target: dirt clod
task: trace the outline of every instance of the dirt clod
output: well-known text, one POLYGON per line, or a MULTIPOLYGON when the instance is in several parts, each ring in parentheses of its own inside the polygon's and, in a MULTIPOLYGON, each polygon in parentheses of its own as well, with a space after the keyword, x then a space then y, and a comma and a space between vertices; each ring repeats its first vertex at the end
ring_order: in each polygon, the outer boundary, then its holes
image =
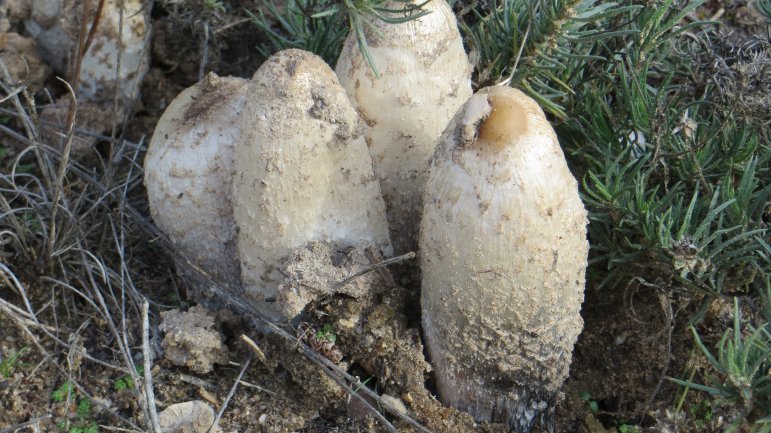
POLYGON ((33 92, 41 89, 45 80, 52 74, 52 69, 43 62, 37 51, 37 44, 34 39, 22 36, 14 32, 6 32, 0 31, 0 57, 8 70, 12 82, 23 84, 33 92))
POLYGON ((176 365, 185 366, 199 373, 208 373, 212 371, 214 363, 224 363, 224 349, 221 336, 215 328, 214 317, 203 307, 197 306, 192 308, 187 312, 182 312, 178 310, 172 310, 161 313, 162 322, 159 326, 160 330, 166 333, 162 345, 165 358, 176 365))

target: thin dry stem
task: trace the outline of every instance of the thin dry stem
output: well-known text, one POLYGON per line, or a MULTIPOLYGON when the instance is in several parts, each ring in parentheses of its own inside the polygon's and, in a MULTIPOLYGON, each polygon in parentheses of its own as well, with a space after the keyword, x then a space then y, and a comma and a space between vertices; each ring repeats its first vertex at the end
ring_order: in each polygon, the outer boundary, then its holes
POLYGON ((229 392, 222 404, 212 424, 206 433, 209 433, 213 431, 217 428, 219 422, 235 392, 242 378, 251 362, 251 356, 243 363, 243 365, 236 379, 229 392))
POLYGON ((57 231, 56 218, 59 207, 59 203, 62 199, 62 192, 64 187, 64 183, 72 147, 74 123, 77 110, 77 99, 74 90, 66 81, 59 79, 67 88, 71 99, 71 106, 68 113, 67 124, 67 136, 63 154, 54 186, 54 195, 51 207, 51 212, 49 234, 47 246, 48 253, 49 269, 53 266, 52 262, 56 240, 57 231))
POLYGON ((152 376, 153 353, 150 348, 149 339, 149 304, 146 299, 142 305, 142 345, 145 365, 144 372, 144 384, 146 412, 150 414, 150 422, 153 432, 158 433, 162 433, 159 421, 159 417, 156 408, 153 385, 152 376))

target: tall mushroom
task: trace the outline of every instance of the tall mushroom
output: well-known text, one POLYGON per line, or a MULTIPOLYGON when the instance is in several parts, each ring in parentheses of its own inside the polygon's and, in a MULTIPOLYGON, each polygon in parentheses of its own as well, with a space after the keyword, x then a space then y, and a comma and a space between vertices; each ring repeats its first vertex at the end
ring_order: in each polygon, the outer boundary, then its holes
POLYGON ((239 228, 238 242, 244 285, 256 306, 271 318, 279 319, 283 317, 274 304, 277 288, 284 278, 279 268, 282 260, 293 250, 315 240, 333 242, 345 245, 368 242, 390 255, 391 249, 383 202, 363 135, 364 125, 350 102, 331 69, 318 56, 299 50, 293 49, 277 53, 266 61, 255 74, 249 86, 244 113, 241 117, 241 136, 235 148, 236 177, 233 182, 235 218, 239 228))
MULTIPOLYGON (((445 0, 431 0, 422 7, 430 13, 417 19, 398 24, 391 24, 376 20, 366 27, 366 37, 370 57, 380 75, 379 79, 359 49, 355 33, 349 34, 336 66, 336 73, 350 98, 369 126, 366 137, 387 208, 391 236, 397 254, 416 249, 422 196, 428 161, 441 134, 457 110, 472 94, 470 81, 471 67, 465 52, 453 12, 445 0)), ((405 6, 405 2, 390 1, 384 7, 397 9, 405 6)), ((412 5, 422 4, 424 0, 415 0, 412 5)))
MULTIPOLYGON (((145 182, 151 214, 155 222, 193 263, 219 281, 236 288, 240 286, 240 273, 235 242, 236 230, 230 193, 233 174, 233 155, 235 142, 238 135, 238 119, 243 109, 248 81, 240 78, 218 77, 211 72, 204 80, 180 93, 167 108, 157 124, 145 158, 145 182)), ((207 294, 205 282, 189 274, 183 273, 201 294, 207 294)))
POLYGON ((421 304, 426 342, 436 374, 439 398, 446 404, 469 412, 479 421, 506 422, 517 431, 529 431, 539 415, 548 414, 551 403, 568 374, 573 346, 582 328, 581 310, 588 250, 586 235, 587 214, 578 196, 577 184, 569 170, 554 132, 537 103, 519 91, 508 87, 491 87, 480 90, 464 106, 445 131, 430 164, 420 236, 422 278, 421 304))

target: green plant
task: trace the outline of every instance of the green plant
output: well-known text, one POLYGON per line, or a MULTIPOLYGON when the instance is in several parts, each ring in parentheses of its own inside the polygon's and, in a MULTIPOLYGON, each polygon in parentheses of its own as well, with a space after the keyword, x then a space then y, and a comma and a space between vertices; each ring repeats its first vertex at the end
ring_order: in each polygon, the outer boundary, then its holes
POLYGON ((333 65, 339 54, 344 40, 349 32, 354 32, 360 50, 377 76, 378 72, 369 55, 367 41, 367 32, 373 20, 380 20, 394 24, 403 23, 423 16, 427 13, 422 8, 427 2, 412 4, 412 0, 394 0, 404 6, 400 8, 386 8, 387 0, 291 0, 287 3, 285 12, 281 14, 273 1, 263 0, 265 5, 280 27, 278 31, 273 28, 262 11, 258 15, 248 12, 256 26, 266 33, 272 46, 260 50, 267 56, 277 51, 289 48, 298 48, 318 54, 329 64, 333 65))
MULTIPOLYGON (((56 424, 58 428, 69 433, 97 433, 99 429, 95 421, 91 419, 92 415, 91 410, 92 408, 90 399, 85 398, 79 398, 75 410, 75 415, 78 421, 70 425, 69 420, 64 420, 56 424)), ((60 387, 53 391, 51 398, 56 403, 68 402, 77 399, 77 395, 72 382, 66 380, 60 387)))
POLYGON ((618 433, 637 433, 638 431, 637 427, 633 425, 623 424, 621 424, 617 429, 618 433))
POLYGON ((540 103, 546 111, 564 120, 568 115, 563 106, 564 100, 573 94, 571 82, 590 62, 603 59, 595 53, 604 40, 633 33, 636 29, 626 28, 615 29, 613 25, 613 17, 638 11, 642 7, 635 5, 624 6, 614 2, 571 0, 504 0, 500 2, 494 0, 491 13, 485 17, 476 12, 479 19, 473 26, 464 25, 463 30, 467 34, 472 52, 476 54, 476 86, 481 87, 505 80, 508 84, 521 89, 540 103))
POLYGON ((74 386, 71 381, 66 381, 58 388, 52 392, 51 397, 54 402, 59 403, 71 399, 74 391, 74 386))
MULTIPOLYGON (((609 40, 596 52, 611 60, 592 64, 592 75, 573 84, 574 94, 566 103, 571 118, 559 125, 559 134, 570 153, 575 170, 583 173, 583 199, 590 213, 589 233, 592 245, 592 264, 604 266, 604 278, 597 285, 628 285, 631 277, 644 278, 654 270, 660 287, 678 286, 713 295, 749 292, 760 284, 760 277, 770 264, 765 208, 771 193, 769 166, 771 159, 768 131, 710 98, 710 89, 694 88, 692 59, 682 53, 671 18, 648 11, 636 16, 629 26, 638 30, 623 47, 609 40)), ((669 11, 673 17, 680 17, 683 12, 669 11)))
POLYGON ((270 21, 262 10, 257 16, 251 12, 247 12, 254 24, 267 35, 270 43, 269 47, 259 47, 260 52, 266 57, 277 51, 292 48, 297 48, 312 52, 320 56, 329 64, 334 64, 342 48, 343 43, 348 31, 340 14, 322 14, 336 2, 329 0, 291 0, 286 3, 285 9, 282 13, 272 0, 264 0, 265 6, 280 28, 275 30, 271 25, 270 21))
MULTIPOLYGON (((134 381, 130 375, 124 375, 116 379, 113 383, 113 387, 115 391, 131 390, 134 389, 134 381)), ((139 364, 136 368, 136 375, 142 376, 144 372, 144 366, 139 364)))
POLYGON ((76 410, 76 415, 80 418, 85 418, 89 416, 91 409, 91 402, 87 399, 84 398, 79 400, 76 410))
POLYGON ((202 0, 204 8, 208 11, 213 12, 225 12, 226 10, 225 6, 222 2, 222 0, 202 0))
POLYGON ((761 13, 768 18, 771 19, 771 0, 757 0, 756 5, 761 13))
POLYGON ((15 372, 17 368, 23 367, 28 364, 22 362, 22 358, 25 354, 29 352, 29 347, 24 347, 19 350, 14 352, 7 357, 1 358, 0 365, 0 377, 5 378, 10 378, 15 372))
POLYGON ((317 331, 315 335, 315 338, 320 341, 327 342, 334 344, 337 337, 331 324, 325 324, 322 329, 317 331))
POLYGON ((688 413, 697 428, 703 428, 711 422, 713 417, 713 407, 709 400, 703 399, 695 404, 691 404, 688 409, 688 413))
POLYGON ((591 411, 595 413, 599 411, 599 406, 597 402, 591 398, 591 396, 589 392, 585 390, 584 390, 579 393, 579 395, 580 399, 586 403, 591 411))
POLYGON ((736 406, 739 410, 739 414, 726 431, 734 431, 744 422, 752 423, 754 432, 771 432, 771 378, 768 373, 771 369, 771 330, 768 321, 757 328, 747 325, 745 333, 740 312, 738 299, 734 299, 733 328, 726 330, 717 345, 717 355, 707 348, 694 328, 691 328, 695 342, 717 374, 706 376, 705 384, 675 379, 669 379, 683 386, 706 392, 716 398, 714 404, 720 406, 736 406))

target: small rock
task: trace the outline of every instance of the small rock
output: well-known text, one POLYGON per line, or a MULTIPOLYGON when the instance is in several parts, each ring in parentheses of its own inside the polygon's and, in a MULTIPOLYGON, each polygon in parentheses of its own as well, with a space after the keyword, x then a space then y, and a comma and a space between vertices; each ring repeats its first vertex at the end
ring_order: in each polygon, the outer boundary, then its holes
MULTIPOLYGON (((215 411, 207 404, 201 401, 195 400, 171 405, 159 414, 159 423, 164 433, 206 433, 213 424, 215 417, 215 411)), ((218 428, 212 429, 212 433, 221 433, 222 429, 218 428)))
POLYGON ((225 350, 220 333, 216 330, 213 316, 203 306, 196 306, 185 312, 177 310, 172 310, 161 313, 162 322, 159 328, 165 335, 162 345, 164 352, 164 357, 176 365, 185 366, 198 373, 211 373, 214 363, 225 363, 225 350))

